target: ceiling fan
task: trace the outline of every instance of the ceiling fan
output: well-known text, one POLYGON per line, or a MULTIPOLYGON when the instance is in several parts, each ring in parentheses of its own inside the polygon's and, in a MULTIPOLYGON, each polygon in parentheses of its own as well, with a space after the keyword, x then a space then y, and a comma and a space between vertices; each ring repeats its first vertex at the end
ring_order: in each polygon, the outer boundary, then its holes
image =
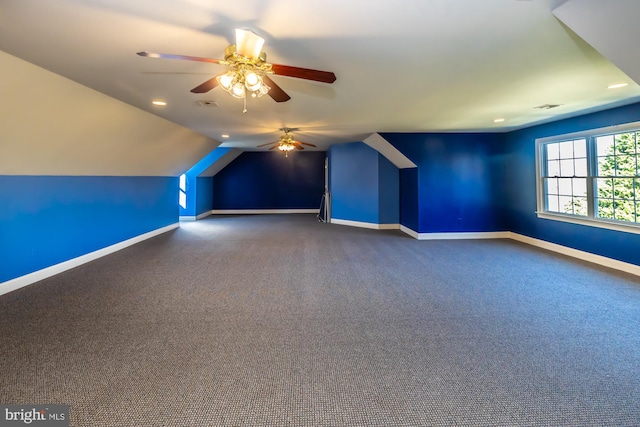
POLYGON ((285 157, 288 157, 288 152, 295 149, 300 150, 304 149, 303 145, 312 147, 316 147, 316 145, 304 142, 294 140, 290 133, 290 132, 300 130, 297 128, 284 128, 278 129, 285 133, 280 137, 280 140, 274 143, 272 142, 264 144, 259 145, 256 147, 262 147, 267 146, 272 144, 274 145, 268 149, 273 150, 277 148, 285 153, 285 157))
POLYGON ((219 64, 228 66, 231 70, 213 77, 190 91, 194 93, 205 93, 219 86, 236 98, 244 98, 246 111, 246 96, 259 97, 267 94, 277 102, 287 102, 291 97, 275 83, 267 74, 272 74, 298 78, 326 83, 333 83, 336 79, 335 73, 330 72, 276 64, 266 63, 266 55, 262 50, 264 39, 251 31, 236 28, 236 44, 228 46, 225 50, 224 59, 216 59, 183 55, 143 52, 138 52, 137 55, 145 57, 183 60, 205 62, 219 64))

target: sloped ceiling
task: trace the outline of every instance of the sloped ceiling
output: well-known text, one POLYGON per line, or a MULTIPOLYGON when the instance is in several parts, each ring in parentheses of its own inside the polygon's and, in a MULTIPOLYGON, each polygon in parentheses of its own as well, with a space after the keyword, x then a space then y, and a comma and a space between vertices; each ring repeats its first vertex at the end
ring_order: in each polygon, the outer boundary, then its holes
MULTIPOLYGON (((258 145, 278 141, 280 127, 301 128, 293 136, 324 150, 336 143, 359 141, 377 132, 505 131, 640 100, 640 86, 612 61, 615 56, 602 55, 595 40, 587 42, 570 29, 578 25, 564 24, 552 14, 562 0, 406 0, 394 3, 386 0, 335 0, 313 1, 269 0, 55 0, 2 0, 0 17, 0 50, 60 76, 55 77, 28 69, 29 78, 8 54, 3 56, 1 89, 10 96, 1 100, 2 122, 14 136, 10 142, 3 141, 0 173, 50 173, 177 174, 187 169, 222 140, 221 146, 254 151, 258 145), (248 113, 242 114, 242 103, 218 88, 204 94, 193 94, 189 90, 226 69, 217 64, 138 57, 136 51, 150 51, 219 58, 233 40, 235 28, 247 28, 264 37, 269 62, 335 72, 338 81, 331 85, 280 76, 272 77, 293 99, 278 104, 267 96, 248 101, 248 113), (628 80, 629 86, 613 92, 606 85, 628 80), (154 98, 169 102, 165 108, 150 104, 154 98), (198 101, 212 101, 213 107, 198 107, 198 101), (534 108, 546 104, 559 104, 552 110, 534 108)), ((635 52, 635 40, 613 24, 606 30, 623 34, 621 51, 635 52)), ((614 9, 635 0, 600 1, 614 9)), ((598 4, 597 0, 572 1, 566 4, 598 4)))
POLYGON ((191 130, 112 98, 0 51, 0 69, 11 78, 0 78, 0 127, 2 140, 0 144, 0 175, 93 175, 116 176, 176 176, 184 172, 220 143, 191 130))
POLYGON ((636 82, 640 82, 640 51, 637 47, 637 43, 640 39, 640 26, 638 22, 640 15, 640 0, 617 0, 613 1, 591 0, 568 0, 553 11, 553 14, 572 30, 636 82))

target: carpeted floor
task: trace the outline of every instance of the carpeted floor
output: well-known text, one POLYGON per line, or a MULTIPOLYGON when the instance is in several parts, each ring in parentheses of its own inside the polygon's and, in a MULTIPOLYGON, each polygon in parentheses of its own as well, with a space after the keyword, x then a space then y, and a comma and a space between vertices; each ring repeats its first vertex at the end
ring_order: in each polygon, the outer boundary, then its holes
POLYGON ((69 404, 72 426, 102 427, 137 426, 640 426, 640 279, 506 240, 450 241, 417 241, 397 231, 376 231, 319 223, 313 215, 212 216, 46 280, 0 297, 0 404, 69 404))

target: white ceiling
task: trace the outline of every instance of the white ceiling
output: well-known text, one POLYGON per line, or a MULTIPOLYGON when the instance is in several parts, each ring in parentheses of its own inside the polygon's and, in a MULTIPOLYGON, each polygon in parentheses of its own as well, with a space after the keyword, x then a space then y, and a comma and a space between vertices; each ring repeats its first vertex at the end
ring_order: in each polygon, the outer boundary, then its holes
MULTIPOLYGON (((640 100, 640 86, 556 18, 551 12, 563 2, 559 0, 348 0, 299 1, 285 0, 55 0, 2 0, 0 10, 0 50, 187 128, 231 146, 247 149, 278 139, 280 127, 300 127, 293 137, 325 149, 333 143, 359 141, 376 132, 500 131, 640 100), (279 76, 272 77, 293 99, 278 104, 269 97, 248 100, 248 113, 242 114, 242 102, 217 88, 206 94, 193 94, 189 90, 224 70, 223 65, 138 57, 135 52, 146 51, 222 58, 225 47, 233 42, 235 28, 248 28, 264 38, 268 62, 335 72, 338 80, 332 85, 279 76), (630 86, 616 90, 607 89, 608 84, 626 80, 630 86), (169 102, 164 108, 151 105, 154 98, 169 102), (215 107, 199 107, 196 101, 215 101, 215 107), (533 108, 543 104, 561 104, 553 110, 533 108), (503 123, 493 123, 495 118, 505 118, 503 123), (224 141, 221 134, 232 135, 224 141)), ((42 93, 26 93, 24 97, 36 101, 42 93)), ((636 50, 629 39, 627 49, 636 50)))

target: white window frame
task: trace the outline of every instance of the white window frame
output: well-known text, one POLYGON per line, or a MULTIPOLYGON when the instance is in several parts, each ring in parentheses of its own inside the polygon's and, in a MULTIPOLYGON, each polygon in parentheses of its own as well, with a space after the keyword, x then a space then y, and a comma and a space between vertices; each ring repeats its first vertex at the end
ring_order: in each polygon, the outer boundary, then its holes
POLYGON ((179 178, 179 205, 181 208, 186 209, 187 207, 187 178, 186 174, 182 174, 179 178))
MULTIPOLYGON (((633 122, 624 124, 577 132, 535 139, 536 183, 537 206, 536 213, 538 218, 558 221, 595 227, 631 233, 640 234, 640 223, 635 223, 606 219, 593 216, 593 209, 589 208, 590 216, 585 217, 576 215, 557 212, 553 212, 545 210, 545 199, 543 179, 544 169, 544 165, 543 160, 545 159, 544 150, 546 144, 570 140, 585 139, 589 140, 598 136, 635 131, 640 131, 640 122, 633 122)), ((593 154, 587 149, 588 164, 593 162, 593 154)), ((593 179, 593 168, 589 168, 588 185, 593 179)), ((588 199, 589 204, 593 205, 593 190, 588 199)))

